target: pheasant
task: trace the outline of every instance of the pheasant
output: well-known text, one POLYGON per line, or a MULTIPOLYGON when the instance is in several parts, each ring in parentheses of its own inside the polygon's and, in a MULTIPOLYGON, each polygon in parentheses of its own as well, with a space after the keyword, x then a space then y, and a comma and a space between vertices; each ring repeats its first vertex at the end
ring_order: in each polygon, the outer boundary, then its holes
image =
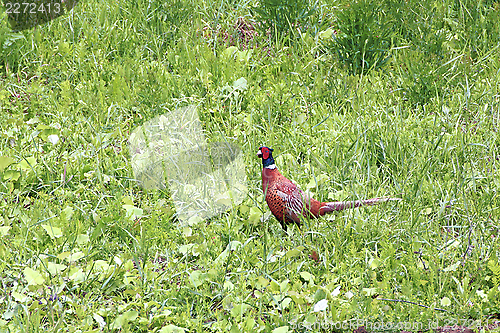
POLYGON ((315 218, 336 211, 363 206, 369 206, 388 201, 398 201, 402 199, 398 198, 386 197, 374 198, 365 200, 326 202, 321 202, 310 197, 302 191, 293 183, 282 175, 277 169, 272 155, 273 149, 264 146, 259 148, 257 156, 262 159, 263 164, 262 177, 262 186, 266 201, 272 213, 281 224, 282 228, 286 230, 288 224, 296 223, 300 227, 300 216, 308 218, 315 218))

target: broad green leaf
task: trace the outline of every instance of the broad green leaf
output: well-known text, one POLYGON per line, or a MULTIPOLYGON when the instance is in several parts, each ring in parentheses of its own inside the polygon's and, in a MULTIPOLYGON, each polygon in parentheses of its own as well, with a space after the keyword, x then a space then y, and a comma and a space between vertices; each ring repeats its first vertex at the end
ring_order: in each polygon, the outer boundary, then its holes
POLYGON ((236 305, 231 309, 231 315, 235 318, 237 318, 244 314, 249 307, 251 306, 245 303, 241 303, 236 305))
POLYGON ((241 77, 233 83, 233 88, 235 89, 242 90, 246 90, 248 86, 247 81, 244 77, 241 77))
POLYGON ((316 303, 317 302, 321 300, 326 298, 326 292, 321 288, 319 288, 315 293, 313 299, 316 303))
POLYGON ((246 50, 238 51, 237 54, 237 60, 243 62, 248 62, 250 59, 253 53, 253 49, 248 49, 246 50))
POLYGON ((307 315, 305 319, 305 323, 310 324, 308 325, 314 324, 317 320, 317 318, 315 314, 311 313, 312 314, 307 315))
POLYGON ((280 284, 280 290, 281 292, 285 292, 288 291, 289 287, 289 279, 287 279, 283 280, 280 284))
POLYGON ((122 326, 129 322, 133 321, 137 318, 138 314, 138 312, 133 310, 130 310, 116 317, 115 321, 114 322, 114 328, 122 328, 122 326))
POLYGON ((195 256, 199 256, 202 253, 206 251, 207 247, 207 245, 205 241, 204 243, 200 244, 196 244, 193 248, 192 250, 192 254, 195 256))
POLYGON ((372 269, 375 269, 379 267, 381 263, 380 259, 376 258, 372 259, 371 259, 369 263, 369 267, 372 269))
POLYGON ((47 268, 51 275, 55 275, 59 274, 67 268, 67 266, 63 264, 58 264, 50 262, 49 263, 48 261, 47 268))
POLYGON ((377 287, 374 287, 370 288, 363 288, 362 290, 365 294, 365 295, 369 297, 377 294, 377 287))
POLYGON ((192 248, 196 245, 192 243, 189 244, 185 244, 180 246, 179 248, 179 252, 182 254, 187 254, 190 250, 191 252, 192 248))
POLYGON ((69 275, 69 279, 74 282, 79 283, 85 281, 86 276, 82 268, 78 267, 73 267, 70 271, 69 275))
POLYGON ((335 31, 331 28, 329 28, 325 30, 318 33, 318 37, 321 39, 326 40, 331 38, 334 32, 335 31))
POLYGON ((223 309, 228 311, 231 310, 234 306, 231 298, 228 294, 222 301, 222 303, 223 309))
POLYGON ((3 179, 9 181, 17 181, 19 178, 21 174, 19 171, 13 170, 6 170, 4 174, 3 179))
POLYGON ((79 251, 73 253, 66 257, 69 262, 73 262, 78 260, 84 257, 85 256, 83 252, 79 251))
POLYGON ((109 307, 105 307, 107 308, 100 308, 97 313, 101 316, 105 317, 109 317, 113 312, 113 308, 109 307))
POLYGON ((157 332, 162 333, 183 333, 189 331, 189 330, 184 328, 173 325, 174 324, 170 324, 168 325, 163 327, 157 332))
POLYGON ((250 316, 247 316, 247 318, 244 324, 243 325, 242 330, 245 332, 254 332, 254 329, 256 322, 254 318, 250 316))
POLYGON ((457 262, 444 268, 443 271, 445 272, 454 271, 459 267, 460 263, 460 261, 457 261, 457 262))
POLYGON ((271 332, 274 333, 285 333, 289 332, 289 326, 282 326, 277 328, 276 328, 271 332))
POLYGON ((237 249, 242 246, 242 243, 238 241, 232 241, 230 242, 229 242, 224 251, 222 251, 220 255, 216 258, 215 262, 218 263, 224 260, 228 257, 230 252, 237 249))
MULTIPOLYGON (((5 311, 4 310, 4 314, 3 312, 2 318, 9 320, 14 317, 14 316, 18 314, 18 313, 17 309, 11 309, 13 310, 5 311)), ((0 325, 0 327, 4 328, 5 327, 7 326, 7 321, 5 321, 5 325, 0 325)), ((0 324, 2 320, 3 319, 0 319, 0 324)))
POLYGON ((105 327, 106 326, 106 322, 103 317, 96 313, 94 313, 93 316, 94 319, 100 327, 101 329, 105 327))
POLYGON ((29 301, 30 299, 29 297, 16 291, 12 291, 11 295, 17 302, 22 303, 29 301))
POLYGON ((249 221, 251 222, 255 222, 259 221, 262 215, 262 213, 260 209, 256 207, 251 207, 249 213, 249 221))
POLYGON ((183 226, 182 232, 184 237, 190 237, 192 234, 192 228, 191 228, 187 226, 185 226, 184 228, 183 226))
POLYGON ((124 204, 122 207, 126 210, 126 217, 133 221, 143 216, 143 210, 132 205, 124 204))
POLYGON ((329 192, 327 198, 328 196, 328 199, 333 201, 342 200, 346 195, 343 190, 339 190, 341 191, 331 192, 329 192))
POLYGON ((88 235, 84 234, 80 234, 77 236, 77 240, 76 240, 79 245, 82 245, 88 243, 90 239, 88 235))
POLYGON ((0 172, 1 172, 10 165, 16 161, 12 158, 8 156, 0 156, 0 172))
POLYGON ((288 294, 293 300, 296 304, 300 305, 305 303, 308 302, 308 301, 304 295, 295 291, 291 290, 287 292, 289 293, 288 294))
POLYGON ((296 257, 301 255, 303 250, 304 250, 304 246, 298 246, 297 248, 287 251, 285 255, 286 258, 291 258, 296 257))
POLYGON ((250 209, 251 208, 246 205, 243 204, 239 206, 239 210, 241 214, 245 214, 245 213, 249 212, 250 209))
POLYGON ((239 49, 235 46, 231 46, 227 48, 222 53, 225 58, 229 58, 235 55, 235 54, 238 50, 239 49))
MULTIPOLYGON (((166 320, 168 316, 172 313, 172 311, 168 309, 164 309, 163 311, 158 314, 157 314, 153 316, 153 320, 166 320)), ((157 305, 159 304, 154 304, 157 305)))
POLYGON ((63 252, 57 255, 57 258, 61 260, 63 260, 67 258, 72 253, 68 251, 64 252, 63 252))
POLYGON ((265 278, 261 276, 260 275, 257 279, 255 286, 260 289, 260 288, 264 288, 268 286, 266 285, 269 285, 269 281, 265 278))
POLYGON ((315 177, 312 177, 306 187, 309 189, 314 188, 317 186, 319 186, 329 180, 329 177, 325 174, 321 174, 315 177))
POLYGON ((39 285, 43 284, 45 280, 44 279, 42 275, 38 272, 34 270, 29 267, 25 267, 25 269, 23 271, 25 277, 28 283, 28 285, 39 285))
POLYGON ((45 225, 41 225, 42 227, 47 233, 50 237, 51 239, 55 239, 60 237, 63 235, 61 230, 60 228, 49 225, 43 224, 45 225))
POLYGON ((242 246, 242 243, 238 241, 233 241, 229 242, 226 248, 226 250, 230 251, 234 251, 238 249, 242 246))
POLYGON ((432 208, 430 207, 424 209, 422 209, 421 212, 422 215, 428 215, 432 213, 432 208))
POLYGON ((296 123, 299 124, 303 124, 307 119, 307 118, 306 114, 302 113, 298 115, 296 119, 296 123))
POLYGON ((33 117, 35 118, 32 118, 27 121, 26 120, 26 124, 31 125, 41 122, 40 121, 38 117, 33 117))
POLYGON ((123 269, 127 271, 129 271, 133 269, 134 269, 135 265, 134 267, 134 262, 131 260, 127 260, 123 266, 123 269))
POLYGON ((67 207, 62 210, 62 211, 65 216, 67 220, 70 220, 73 215, 74 211, 72 207, 71 206, 67 206, 67 207))
POLYGON ((136 323, 140 326, 148 326, 150 324, 150 320, 149 318, 139 317, 138 318, 136 321, 136 323))
POLYGON ((95 260, 92 264, 95 271, 98 272, 107 272, 110 266, 107 261, 101 260, 95 260))
POLYGON ((116 265, 121 266, 123 262, 120 257, 116 256, 113 257, 113 261, 114 261, 116 265))
POLYGON ((122 203, 126 205, 132 205, 132 207, 134 203, 133 202, 133 198, 129 197, 130 196, 126 196, 122 198, 122 203))
POLYGON ((223 287, 224 291, 230 292, 234 290, 234 284, 228 279, 224 282, 223 287))
POLYGON ((292 300, 292 299, 293 298, 287 297, 281 302, 281 306, 282 308, 286 308, 288 307, 292 300))
POLYGON ((448 297, 444 297, 440 300, 442 301, 440 302, 442 306, 449 306, 451 305, 451 301, 448 297))
POLYGON ((314 276, 310 273, 305 271, 301 271, 303 272, 300 272, 300 276, 306 281, 314 281, 314 276))
POLYGON ((22 159, 19 164, 21 169, 24 170, 32 170, 32 169, 37 163, 36 159, 33 157, 29 157, 22 159))
POLYGON ((269 286, 269 289, 274 292, 279 292, 280 290, 280 286, 276 281, 272 280, 269 286))
POLYGON ((51 129, 53 128, 49 126, 44 124, 40 124, 38 125, 37 125, 36 129, 40 131, 47 129, 51 129))
POLYGON ((216 200, 217 205, 222 206, 230 206, 231 204, 231 199, 228 197, 220 197, 220 198, 216 200))
POLYGON ((194 215, 189 218, 187 223, 188 223, 189 226, 195 226, 204 220, 204 219, 197 215, 194 215))
POLYGON ((11 226, 1 226, 0 229, 0 236, 4 236, 8 235, 9 231, 11 228, 11 226))
POLYGON ((190 279, 194 286, 197 287, 201 285, 205 280, 206 275, 199 270, 197 270, 190 273, 189 272, 190 279))

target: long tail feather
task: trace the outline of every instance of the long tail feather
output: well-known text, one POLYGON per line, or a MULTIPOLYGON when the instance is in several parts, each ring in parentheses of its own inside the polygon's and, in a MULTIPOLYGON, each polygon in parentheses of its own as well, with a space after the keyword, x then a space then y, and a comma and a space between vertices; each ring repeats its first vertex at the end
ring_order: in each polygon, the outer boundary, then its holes
POLYGON ((379 198, 375 198, 363 200, 349 201, 323 202, 320 208, 319 215, 323 215, 335 211, 339 211, 347 209, 360 207, 363 206, 370 206, 390 201, 400 201, 403 199, 399 198, 385 197, 381 197, 379 198))

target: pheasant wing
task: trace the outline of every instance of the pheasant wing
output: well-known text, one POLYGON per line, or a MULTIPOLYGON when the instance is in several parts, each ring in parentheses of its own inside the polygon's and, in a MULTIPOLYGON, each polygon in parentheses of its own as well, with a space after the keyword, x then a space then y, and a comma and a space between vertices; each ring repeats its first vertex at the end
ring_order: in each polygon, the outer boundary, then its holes
POLYGON ((300 224, 300 220, 299 216, 303 214, 304 206, 304 201, 302 191, 295 186, 288 186, 285 184, 280 184, 283 185, 276 189, 276 194, 282 199, 284 203, 284 217, 289 219, 296 223, 296 224, 300 224))

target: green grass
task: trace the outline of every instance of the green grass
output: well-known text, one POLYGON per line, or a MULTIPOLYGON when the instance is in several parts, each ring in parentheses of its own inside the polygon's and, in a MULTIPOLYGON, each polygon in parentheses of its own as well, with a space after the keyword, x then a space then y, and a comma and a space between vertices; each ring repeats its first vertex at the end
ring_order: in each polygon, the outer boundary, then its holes
POLYGON ((275 35, 261 32, 251 42, 238 37, 238 17, 257 26, 251 13, 257 2, 176 1, 171 4, 142 1, 83 1, 67 16, 19 34, 11 33, 4 18, 0 26, 0 262, 1 281, 0 326, 1 331, 174 331, 174 325, 193 331, 268 332, 283 326, 294 332, 342 330, 338 323, 358 319, 369 325, 386 322, 420 325, 483 325, 500 314, 499 189, 500 44, 498 38, 499 3, 465 1, 381 3, 384 20, 391 21, 392 44, 388 61, 353 74, 330 43, 328 27, 342 34, 339 10, 346 10, 347 1, 319 3, 306 29, 275 35), (168 192, 141 189, 134 180, 127 143, 131 131, 150 119, 185 105, 196 105, 209 141, 229 140, 239 145, 245 154, 249 193, 244 203, 209 221, 183 227, 178 224, 168 192), (343 212, 283 231, 263 200, 260 175, 261 164, 255 153, 260 145, 273 147, 279 171, 321 200, 342 200, 401 194, 403 202, 343 212), (226 88, 242 77, 248 81, 247 89, 228 96, 226 88), (143 210, 140 220, 130 220, 123 205, 133 205, 143 210), (314 306, 324 298, 329 302, 326 310, 314 312, 314 306), (380 299, 405 300, 428 307, 380 299), (228 49, 231 35, 238 50, 228 49), (50 134, 60 137, 55 145, 49 141, 50 134))

